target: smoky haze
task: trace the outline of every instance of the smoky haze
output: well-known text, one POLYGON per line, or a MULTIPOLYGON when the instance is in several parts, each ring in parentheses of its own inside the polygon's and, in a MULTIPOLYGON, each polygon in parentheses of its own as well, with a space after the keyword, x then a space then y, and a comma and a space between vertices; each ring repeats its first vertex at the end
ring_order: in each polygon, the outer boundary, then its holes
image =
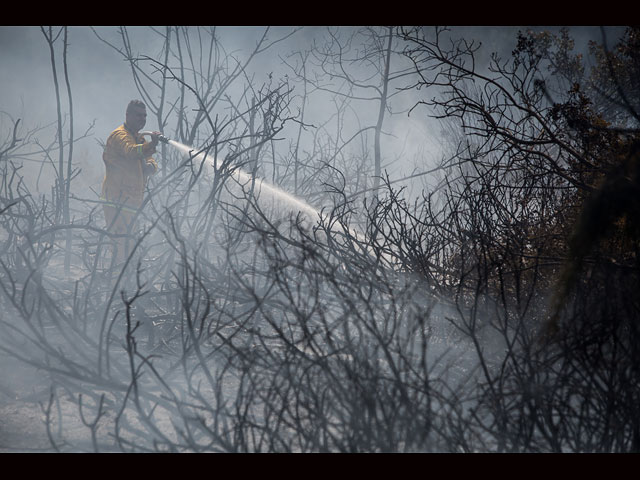
MULTIPOLYGON (((103 170, 100 145, 96 140, 104 140, 113 129, 124 121, 124 110, 129 100, 140 97, 131 74, 131 67, 119 54, 98 39, 90 27, 71 27, 69 32, 68 65, 74 108, 74 129, 78 136, 95 122, 90 137, 80 140, 77 145, 78 161, 83 171, 77 183, 97 188, 102 178, 103 170)), ((39 27, 0 27, 0 61, 2 65, 0 80, 3 86, 0 99, 2 110, 14 118, 22 118, 23 127, 51 125, 56 120, 56 103, 49 48, 39 27)), ((384 163, 391 171, 397 168, 398 163, 411 165, 413 161, 432 163, 438 154, 437 125, 429 123, 422 113, 410 117, 404 112, 414 105, 416 98, 398 99, 397 115, 385 124, 385 130, 390 134, 385 139, 388 161, 384 163), (398 161, 395 151, 402 152, 402 158, 398 161)), ((258 85, 268 81, 270 75, 278 79, 293 73, 281 62, 294 52, 309 50, 314 42, 321 42, 326 29, 319 27, 305 27, 275 47, 255 58, 248 67, 246 75, 258 85)), ((265 29, 254 27, 220 27, 217 32, 220 43, 228 53, 240 61, 245 60, 265 29)), ((157 56, 162 47, 161 40, 145 27, 130 27, 128 31, 134 55, 157 56)), ((322 97, 311 100, 306 108, 310 124, 324 124, 334 113, 329 95, 322 97)), ((473 36, 488 37, 490 46, 499 46, 505 51, 509 50, 501 40, 509 37, 513 44, 513 28, 471 30, 473 36)), ((119 36, 115 27, 95 27, 97 33, 107 41, 118 44, 119 36)), ((56 52, 63 107, 67 101, 63 83, 61 53, 56 52)), ((38 133, 38 140, 44 143, 55 139, 55 129, 50 128, 38 133)), ((269 36, 274 39, 288 34, 292 28, 272 27, 269 36)), ((375 108, 361 101, 357 108, 371 111, 363 118, 375 118, 375 108)), ((146 128, 157 129, 154 119, 149 116, 146 128)), ((198 108, 196 100, 190 97, 188 107, 198 108)), ((327 82, 328 89, 339 83, 327 82)), ((343 35, 349 29, 337 28, 343 35)), ((351 130, 359 127, 352 124, 351 130)))
MULTIPOLYGON (((104 141, 111 131, 124 121, 124 110, 129 100, 140 97, 131 74, 131 68, 121 55, 99 40, 90 27, 78 26, 69 30, 68 67, 73 99, 75 136, 80 136, 93 124, 90 136, 78 141, 76 160, 82 170, 75 186, 90 187, 98 191, 103 174, 102 151, 99 140, 104 141)), ((21 117, 23 128, 50 125, 56 120, 56 104, 49 48, 39 27, 0 26, 0 84, 0 109, 15 119, 21 117)), ((440 131, 442 127, 427 118, 432 112, 419 109, 410 115, 406 112, 423 98, 422 92, 411 91, 390 101, 390 111, 396 114, 385 118, 384 131, 388 134, 384 139, 385 167, 395 178, 431 167, 441 158, 440 131)), ((269 81, 269 77, 280 78, 293 73, 282 62, 295 63, 294 53, 307 51, 314 45, 321 45, 326 39, 326 27, 305 27, 264 53, 256 56, 248 66, 246 76, 259 85, 269 81)), ((478 69, 489 63, 492 52, 508 59, 516 43, 516 32, 545 27, 497 27, 452 27, 452 38, 463 37, 481 44, 477 57, 478 69)), ((244 61, 266 29, 262 27, 218 27, 218 40, 230 57, 244 61)), ((162 48, 161 39, 144 27, 129 27, 132 55, 157 56, 162 48)), ((307 106, 308 124, 324 126, 334 113, 331 96, 316 93, 316 98, 311 95, 307 106)), ((576 39, 576 52, 586 52, 588 41, 601 38, 597 27, 573 27, 569 29, 576 39)), ((347 132, 361 128, 367 119, 375 119, 376 107, 370 102, 355 102, 357 110, 364 113, 362 120, 347 116, 347 132)), ((106 41, 118 46, 119 36, 116 27, 95 27, 96 32, 106 41)), ((68 102, 63 84, 61 52, 55 52, 63 106, 68 102)), ((276 39, 287 35, 296 29, 271 26, 268 39, 276 39)), ((37 139, 44 144, 55 139, 55 128, 49 128, 38 133, 37 139)), ((336 27, 331 29, 345 36, 356 28, 336 27)), ((612 42, 619 35, 621 28, 609 29, 612 42)), ((149 115, 147 129, 158 128, 153 118, 149 115)), ((196 99, 188 98, 188 108, 198 108, 196 99)), ((3 135, 7 135, 9 122, 3 117, 3 135)), ((326 88, 339 87, 339 82, 327 81, 326 88)), ((301 86, 296 84, 296 93, 300 94, 301 86)), ((402 88, 402 82, 391 88, 402 88)))
MULTIPOLYGON (((6 368, 0 378, 0 450, 28 451, 30 441, 17 433, 35 407, 39 413, 38 451, 366 452, 597 451, 595 438, 608 438, 598 424, 587 434, 558 439, 557 431, 581 431, 572 392, 599 389, 597 367, 591 385, 572 375, 591 360, 582 350, 559 362, 556 349, 538 349, 540 331, 565 251, 549 250, 575 218, 561 215, 579 209, 566 144, 580 145, 572 130, 551 114, 556 104, 574 107, 563 88, 553 90, 555 50, 564 48, 561 26, 463 26, 450 28, 332 27, 28 27, 0 27, 0 223, 0 352, 6 368), (125 120, 125 109, 132 98, 147 102, 146 131, 161 131, 168 141, 157 146, 158 171, 148 180, 124 262, 114 252, 123 235, 106 228, 101 191, 105 168, 102 157, 105 139, 125 120), (58 108, 49 45, 44 33, 52 32, 60 104, 58 108), (541 64, 513 63, 515 58, 533 58, 546 47, 541 64), (561 429, 545 424, 558 413, 566 422, 561 429), (520 31, 532 44, 517 44, 520 31)), ((571 27, 573 54, 582 54, 586 78, 599 61, 589 54, 589 41, 603 41, 598 27, 571 27)), ((610 45, 624 36, 625 28, 606 28, 610 45)), ((581 345, 574 330, 562 340, 581 345)), ((593 416, 604 419, 599 403, 593 416)))

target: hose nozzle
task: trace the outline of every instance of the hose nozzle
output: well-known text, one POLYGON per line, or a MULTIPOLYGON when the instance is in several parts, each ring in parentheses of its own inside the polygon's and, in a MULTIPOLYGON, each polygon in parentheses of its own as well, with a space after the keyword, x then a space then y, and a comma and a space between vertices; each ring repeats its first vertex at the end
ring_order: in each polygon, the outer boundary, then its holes
MULTIPOLYGON (((169 139, 163 135, 162 134, 158 134, 157 136, 159 141, 166 144, 169 142, 169 139)), ((139 134, 145 136, 143 135, 152 136, 155 134, 153 132, 149 131, 143 131, 139 132, 139 134)))

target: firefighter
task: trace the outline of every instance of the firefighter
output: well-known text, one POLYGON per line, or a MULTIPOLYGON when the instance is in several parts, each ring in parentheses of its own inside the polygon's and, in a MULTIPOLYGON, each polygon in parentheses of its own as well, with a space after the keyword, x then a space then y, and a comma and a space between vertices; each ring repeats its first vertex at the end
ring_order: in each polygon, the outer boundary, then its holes
POLYGON ((103 155, 106 172, 102 187, 102 198, 107 230, 112 233, 122 235, 115 238, 113 255, 118 265, 126 260, 132 246, 132 235, 136 229, 136 218, 143 201, 144 190, 149 177, 157 172, 158 167, 156 161, 152 158, 159 140, 160 132, 150 132, 151 141, 147 142, 139 132, 145 126, 147 113, 145 104, 139 100, 132 100, 127 106, 125 123, 114 130, 107 139, 103 155))

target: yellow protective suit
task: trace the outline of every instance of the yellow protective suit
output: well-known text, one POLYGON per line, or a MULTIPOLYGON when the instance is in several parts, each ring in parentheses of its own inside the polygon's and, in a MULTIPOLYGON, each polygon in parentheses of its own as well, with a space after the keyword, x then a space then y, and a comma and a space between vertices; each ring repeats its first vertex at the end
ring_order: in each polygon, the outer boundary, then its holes
MULTIPOLYGON (((103 155, 106 172, 102 187, 102 200, 105 202, 103 206, 107 228, 111 233, 130 234, 134 228, 134 221, 137 210, 142 204, 144 191, 148 177, 156 172, 158 168, 157 164, 151 156, 156 151, 154 146, 141 136, 130 130, 123 124, 112 132, 107 140, 103 155)), ((127 253, 129 242, 118 239, 118 259, 122 261, 127 253)))

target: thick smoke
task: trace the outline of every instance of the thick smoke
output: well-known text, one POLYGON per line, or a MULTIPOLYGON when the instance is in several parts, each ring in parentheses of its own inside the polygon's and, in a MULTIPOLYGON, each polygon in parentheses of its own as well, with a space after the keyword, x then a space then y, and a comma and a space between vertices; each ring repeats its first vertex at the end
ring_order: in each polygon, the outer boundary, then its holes
MULTIPOLYGON (((475 407, 493 405, 494 384, 485 385, 520 351, 514 346, 530 325, 484 291, 455 291, 451 270, 483 277, 455 256, 442 272, 432 275, 428 259, 439 257, 423 245, 450 252, 448 242, 459 241, 465 254, 475 245, 464 224, 448 239, 435 238, 446 218, 419 216, 417 204, 448 200, 437 195, 446 183, 437 168, 452 152, 453 127, 434 120, 424 98, 438 93, 417 90, 406 51, 394 50, 386 108, 377 101, 380 58, 372 47, 386 44, 373 33, 355 28, 218 28, 213 38, 189 28, 171 30, 171 51, 164 51, 163 28, 129 27, 125 37, 116 27, 71 27, 65 66, 59 41, 54 46, 60 91, 63 137, 74 130, 73 173, 66 221, 59 198, 58 155, 66 163, 70 143, 58 144, 57 108, 50 53, 42 31, 36 27, 0 27, 0 141, 9 144, 17 118, 21 142, 3 161, 2 244, 0 350, 25 376, 5 371, 0 381, 5 400, 18 391, 22 402, 40 401, 48 448, 63 451, 449 451, 502 448, 498 415, 475 407), (148 104, 147 130, 158 130, 172 140, 157 149, 160 171, 150 180, 139 216, 138 240, 124 265, 116 265, 109 253, 113 235, 105 230, 100 198, 103 142, 123 120, 127 102, 140 97, 148 104), (375 153, 381 154, 381 189, 373 193, 375 153), (66 65, 73 99, 72 113, 64 81, 66 65), (164 80, 162 115, 158 124, 159 88, 164 80), (476 386, 483 385, 485 398, 476 398, 476 386), (473 435, 462 431, 473 424, 473 435)), ((480 41, 476 67, 486 73, 492 51, 508 59, 521 27, 454 27, 449 35, 480 41)), ((577 29, 578 49, 585 51, 594 31, 577 29)), ((0 448, 22 450, 24 445, 1 444, 0 448)))

